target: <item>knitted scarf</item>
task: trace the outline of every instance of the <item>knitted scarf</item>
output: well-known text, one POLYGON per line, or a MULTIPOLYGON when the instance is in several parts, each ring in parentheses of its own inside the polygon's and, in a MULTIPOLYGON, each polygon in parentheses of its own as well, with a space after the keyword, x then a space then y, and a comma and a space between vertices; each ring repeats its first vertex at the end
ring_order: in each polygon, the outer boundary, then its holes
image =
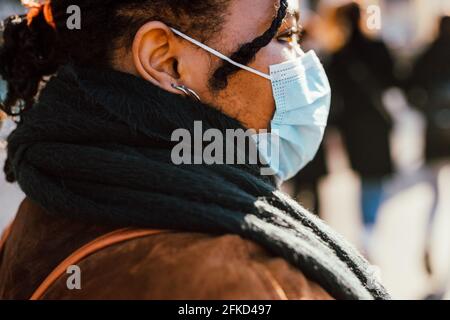
POLYGON ((21 123, 9 138, 7 174, 18 182, 26 195, 51 213, 94 222, 111 223, 121 226, 132 226, 218 234, 236 234, 258 243, 274 254, 284 258, 338 299, 389 299, 388 295, 376 278, 370 265, 344 240, 321 221, 287 196, 278 191, 270 179, 260 176, 260 167, 256 165, 174 165, 171 159, 171 151, 174 146, 171 136, 175 129, 183 128, 194 134, 194 121, 202 121, 203 129, 242 129, 240 124, 214 108, 162 90, 137 77, 111 70, 96 70, 65 66, 48 83, 34 106, 23 115, 21 123))

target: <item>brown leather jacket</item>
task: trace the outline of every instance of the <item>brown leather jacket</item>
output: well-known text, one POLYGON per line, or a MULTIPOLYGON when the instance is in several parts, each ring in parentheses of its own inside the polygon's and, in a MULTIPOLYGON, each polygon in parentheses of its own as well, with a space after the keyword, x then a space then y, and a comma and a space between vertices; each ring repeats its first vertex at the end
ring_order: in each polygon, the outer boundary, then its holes
POLYGON ((3 244, 0 254, 0 299, 207 299, 333 299, 330 295, 283 259, 274 256, 258 245, 235 235, 222 236, 172 231, 142 230, 129 229, 119 230, 113 227, 94 225, 50 215, 27 198, 22 204, 3 244), (70 275, 66 272, 69 265, 77 265, 81 273, 81 289, 68 290, 67 280, 70 275))

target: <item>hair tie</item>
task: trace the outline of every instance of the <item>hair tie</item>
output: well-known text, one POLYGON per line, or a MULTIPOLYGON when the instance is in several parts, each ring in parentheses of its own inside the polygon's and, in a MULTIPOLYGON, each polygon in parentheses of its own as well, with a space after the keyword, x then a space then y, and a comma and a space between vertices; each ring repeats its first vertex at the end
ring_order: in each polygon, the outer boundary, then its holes
POLYGON ((38 0, 22 0, 22 5, 29 10, 27 14, 27 24, 29 27, 32 23, 33 19, 40 15, 41 11, 43 13, 46 23, 54 29, 56 30, 56 25, 54 21, 52 12, 51 7, 51 0, 46 0, 43 4, 38 0))

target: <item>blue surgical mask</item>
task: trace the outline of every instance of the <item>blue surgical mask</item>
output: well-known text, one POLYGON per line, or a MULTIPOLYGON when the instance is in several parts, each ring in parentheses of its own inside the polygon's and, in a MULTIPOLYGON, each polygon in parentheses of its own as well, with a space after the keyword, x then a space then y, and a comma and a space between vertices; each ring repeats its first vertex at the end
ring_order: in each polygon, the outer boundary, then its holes
POLYGON ((255 134, 254 139, 259 147, 261 159, 271 168, 270 172, 276 175, 281 182, 292 178, 314 158, 321 144, 327 124, 330 109, 331 91, 328 79, 324 69, 317 55, 312 50, 305 54, 301 52, 299 58, 279 64, 270 66, 270 75, 264 73, 236 62, 219 52, 172 28, 174 33, 216 56, 242 69, 255 74, 271 81, 276 108, 269 133, 255 134))

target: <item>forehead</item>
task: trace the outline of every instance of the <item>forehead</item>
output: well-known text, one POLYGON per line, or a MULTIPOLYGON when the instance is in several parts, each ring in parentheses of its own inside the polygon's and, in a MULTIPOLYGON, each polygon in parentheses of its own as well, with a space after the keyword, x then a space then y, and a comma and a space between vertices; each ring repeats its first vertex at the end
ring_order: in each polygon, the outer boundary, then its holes
MULTIPOLYGON (((232 0, 228 9, 223 28, 217 40, 221 43, 221 47, 228 49, 230 52, 238 46, 251 41, 265 32, 270 26, 278 11, 280 0, 232 0)), ((289 6, 291 13, 296 8, 291 4, 297 2, 296 0, 292 1, 290 0, 289 6)))

